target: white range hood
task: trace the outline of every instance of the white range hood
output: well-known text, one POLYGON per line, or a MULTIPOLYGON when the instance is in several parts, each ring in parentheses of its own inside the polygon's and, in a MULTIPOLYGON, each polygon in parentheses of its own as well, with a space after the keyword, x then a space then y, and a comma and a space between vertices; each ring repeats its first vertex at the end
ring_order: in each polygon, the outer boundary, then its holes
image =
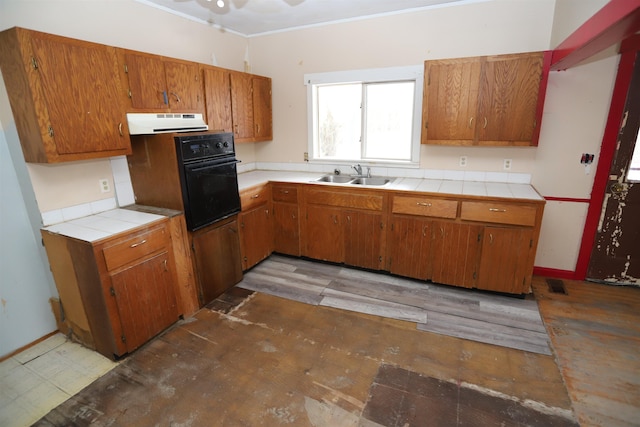
POLYGON ((167 133, 189 132, 204 131, 208 130, 208 125, 204 122, 202 114, 198 113, 127 113, 127 118, 130 135, 137 135, 167 133))

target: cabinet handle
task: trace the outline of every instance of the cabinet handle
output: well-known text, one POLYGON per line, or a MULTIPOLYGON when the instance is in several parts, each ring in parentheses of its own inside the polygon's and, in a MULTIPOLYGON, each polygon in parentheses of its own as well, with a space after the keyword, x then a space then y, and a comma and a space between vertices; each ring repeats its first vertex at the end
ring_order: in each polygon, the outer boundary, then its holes
POLYGON ((484 120, 483 129, 486 129, 488 122, 487 118, 485 116, 484 120))
POLYGON ((488 243, 493 244, 493 237, 492 233, 489 234, 490 240, 490 242, 488 243))
POLYGON ((444 228, 442 227, 440 227, 441 237, 444 238, 445 236, 444 228))
POLYGON ((137 243, 135 243, 130 245, 130 248, 134 248, 141 245, 146 243, 147 242, 146 239, 141 241, 137 243))
POLYGON ((431 203, 425 202, 417 202, 416 205, 421 206, 427 207, 431 207, 432 205, 431 203))
POLYGON ((260 125, 258 124, 256 124, 256 133, 260 134, 258 133, 260 133, 260 125))
POLYGON ((122 126, 122 122, 120 122, 118 128, 120 136, 123 136, 122 126))
POLYGON ((268 218, 269 215, 269 209, 265 209, 265 213, 268 218))
POLYGON ((490 208, 489 207, 489 211, 492 212, 507 212, 507 210, 506 209, 490 208))
POLYGON ((287 190, 280 190, 281 193, 285 194, 289 194, 289 191, 287 190))
POLYGON ((181 101, 181 100, 177 93, 173 92, 171 92, 171 96, 172 95, 176 98, 176 102, 180 103, 181 101))
POLYGON ((259 196, 259 194, 254 194, 256 195, 252 195, 251 198, 252 199, 257 199, 259 196))
POLYGON ((292 214, 292 219, 296 219, 296 215, 294 214, 292 214))
POLYGON ((166 91, 162 91, 164 103, 166 105, 168 105, 169 101, 168 103, 168 99, 167 92, 166 91))
POLYGON ((337 214, 336 216, 333 216, 334 220, 334 224, 338 224, 337 218, 337 214))
POLYGON ((163 262, 163 266, 165 271, 168 271, 167 261, 166 258, 163 262))
POLYGON ((470 117, 468 127, 471 128, 472 126, 472 122, 473 124, 474 117, 470 117))
POLYGON ((423 237, 426 237, 426 231, 427 227, 425 224, 422 229, 422 233, 423 237))
POLYGON ((351 219, 349 215, 348 214, 347 219, 348 223, 351 224, 351 219))

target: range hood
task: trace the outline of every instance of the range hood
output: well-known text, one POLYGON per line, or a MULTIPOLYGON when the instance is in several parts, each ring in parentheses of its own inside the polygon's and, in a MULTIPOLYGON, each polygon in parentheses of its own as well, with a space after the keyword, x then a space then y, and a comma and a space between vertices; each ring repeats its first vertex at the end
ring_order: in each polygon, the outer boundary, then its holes
POLYGON ((127 113, 127 118, 130 135, 137 135, 167 133, 187 132, 204 131, 208 130, 208 125, 204 122, 202 114, 196 113, 127 113))

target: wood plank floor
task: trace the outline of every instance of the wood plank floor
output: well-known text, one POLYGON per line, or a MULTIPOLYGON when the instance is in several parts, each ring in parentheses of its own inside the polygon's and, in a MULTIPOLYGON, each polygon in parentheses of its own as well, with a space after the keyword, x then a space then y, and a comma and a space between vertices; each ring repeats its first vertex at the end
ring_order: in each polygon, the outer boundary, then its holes
POLYGON ((419 330, 432 332, 547 355, 551 354, 548 337, 537 307, 536 301, 532 298, 521 299, 479 291, 455 288, 329 264, 294 258, 273 255, 246 273, 238 286, 244 288, 309 304, 332 307, 401 320, 415 322, 419 330))

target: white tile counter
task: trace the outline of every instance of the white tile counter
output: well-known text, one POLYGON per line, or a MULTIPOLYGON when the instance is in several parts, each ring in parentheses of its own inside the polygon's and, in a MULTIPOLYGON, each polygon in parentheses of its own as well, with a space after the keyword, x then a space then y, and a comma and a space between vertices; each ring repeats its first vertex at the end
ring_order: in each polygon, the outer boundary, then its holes
POLYGON ((313 183, 319 185, 339 186, 346 187, 384 189, 398 191, 413 191, 457 195, 495 197, 513 199, 538 200, 545 200, 530 184, 472 181, 437 179, 405 178, 400 177, 383 186, 364 186, 358 185, 315 182, 315 180, 326 174, 320 173, 306 172, 253 170, 238 175, 239 189, 242 190, 271 181, 298 183, 313 183))
POLYGON ((52 225, 43 228, 43 230, 89 242, 93 242, 102 239, 110 237, 116 234, 130 230, 140 226, 150 224, 161 219, 165 218, 165 216, 149 213, 117 208, 99 213, 52 225))

